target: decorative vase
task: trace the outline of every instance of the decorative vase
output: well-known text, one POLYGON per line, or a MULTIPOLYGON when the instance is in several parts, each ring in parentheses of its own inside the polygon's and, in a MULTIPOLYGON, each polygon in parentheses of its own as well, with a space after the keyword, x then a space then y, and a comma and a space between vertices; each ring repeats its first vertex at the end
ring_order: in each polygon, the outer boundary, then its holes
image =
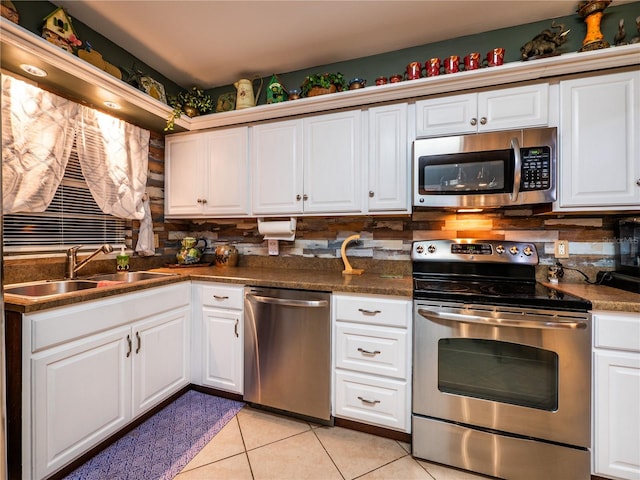
POLYGON ((215 266, 226 266, 233 267, 237 265, 238 259, 238 251, 236 247, 232 245, 221 245, 216 247, 215 254, 215 266))
POLYGON ((199 111, 194 107, 186 105, 182 107, 182 108, 185 114, 190 117, 194 117, 200 115, 199 111))
POLYGON ((205 241, 203 240, 198 240, 193 237, 185 237, 181 242, 181 248, 176 255, 177 263, 181 265, 185 265, 194 264, 200 262, 202 254, 201 250, 199 249, 197 245, 200 241, 205 241))
POLYGON ((325 88, 317 86, 313 87, 308 91, 307 96, 307 97, 311 97, 321 95, 333 93, 337 92, 337 88, 336 86, 332 84, 329 88, 325 88))

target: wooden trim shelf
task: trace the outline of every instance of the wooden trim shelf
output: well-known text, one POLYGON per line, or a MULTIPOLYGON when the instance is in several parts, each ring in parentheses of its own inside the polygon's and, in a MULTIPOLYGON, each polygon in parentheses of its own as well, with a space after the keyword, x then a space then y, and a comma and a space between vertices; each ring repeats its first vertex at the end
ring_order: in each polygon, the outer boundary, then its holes
MULTIPOLYGON (((249 109, 204 115, 193 118, 183 116, 177 120, 174 132, 201 130, 255 122, 292 116, 415 98, 444 93, 453 93, 469 89, 504 85, 518 82, 631 66, 640 64, 640 43, 580 53, 575 52, 547 58, 522 62, 511 62, 501 66, 377 86, 274 104, 260 105, 249 109)), ((49 76, 38 81, 39 84, 80 99, 101 109, 104 100, 111 100, 120 104, 122 109, 111 113, 118 117, 152 130, 162 131, 172 108, 142 92, 4 18, 0 17, 2 68, 26 77, 19 67, 20 63, 30 63, 49 71, 49 76)))

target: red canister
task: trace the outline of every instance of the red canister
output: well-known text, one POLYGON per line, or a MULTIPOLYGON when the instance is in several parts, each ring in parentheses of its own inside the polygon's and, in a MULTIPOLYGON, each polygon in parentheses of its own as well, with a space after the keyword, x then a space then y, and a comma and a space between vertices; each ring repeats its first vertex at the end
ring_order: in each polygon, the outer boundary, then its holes
POLYGON ((459 71, 459 65, 460 63, 459 56, 455 55, 453 55, 444 59, 444 72, 447 74, 455 73, 459 71))
POLYGON ((425 67, 427 76, 428 77, 436 76, 440 74, 441 66, 440 59, 438 58, 431 58, 425 63, 425 67))
POLYGON ((476 52, 471 52, 473 53, 470 53, 464 57, 464 66, 465 70, 474 70, 479 68, 480 66, 480 54, 476 52))

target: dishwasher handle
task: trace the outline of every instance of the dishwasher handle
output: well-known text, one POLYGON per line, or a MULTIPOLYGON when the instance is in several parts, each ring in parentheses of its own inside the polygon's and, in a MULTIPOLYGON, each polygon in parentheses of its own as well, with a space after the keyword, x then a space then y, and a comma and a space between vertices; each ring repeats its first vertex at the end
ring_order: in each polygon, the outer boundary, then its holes
POLYGON ((259 303, 271 304, 276 305, 309 308, 320 308, 328 306, 328 301, 324 300, 300 300, 281 298, 251 294, 247 294, 246 297, 250 300, 254 300, 259 303))

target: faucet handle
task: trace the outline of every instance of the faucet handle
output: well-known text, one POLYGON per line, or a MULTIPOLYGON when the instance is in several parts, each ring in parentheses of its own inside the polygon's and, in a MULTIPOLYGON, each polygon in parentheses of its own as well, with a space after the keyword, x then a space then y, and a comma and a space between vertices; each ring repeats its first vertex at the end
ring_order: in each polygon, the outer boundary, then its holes
POLYGON ((83 245, 81 244, 70 247, 67 251, 67 254, 70 255, 76 253, 83 245))

